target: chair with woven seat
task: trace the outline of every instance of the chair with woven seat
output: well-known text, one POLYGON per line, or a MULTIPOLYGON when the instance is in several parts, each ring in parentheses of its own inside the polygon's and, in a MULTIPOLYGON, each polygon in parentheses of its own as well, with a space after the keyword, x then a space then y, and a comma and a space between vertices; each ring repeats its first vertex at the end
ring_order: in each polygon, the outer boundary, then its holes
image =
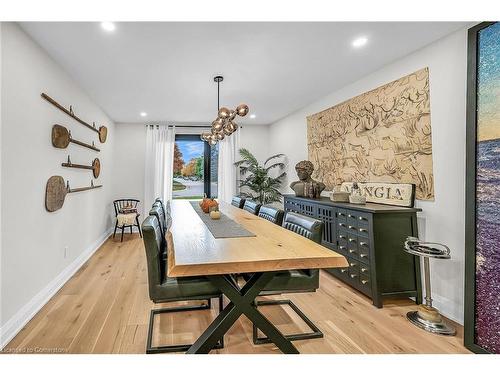
POLYGON ((258 216, 272 222, 277 225, 281 226, 283 221, 284 212, 283 210, 268 206, 261 206, 259 211, 258 216))
MULTIPOLYGON (((305 269, 299 270, 279 271, 264 288, 260 295, 268 295, 286 293, 313 292, 319 288, 319 269, 305 269)), ((310 217, 291 212, 287 212, 282 225, 283 227, 311 240, 320 244, 322 239, 323 223, 320 221, 310 217)), ((285 335, 288 340, 299 340, 317 338, 323 337, 323 333, 319 329, 291 300, 266 300, 264 301, 255 301, 256 306, 273 305, 288 305, 296 312, 309 327, 313 332, 285 335)), ((255 344, 262 344, 272 342, 267 338, 259 338, 256 326, 254 324, 253 329, 253 340, 255 344)))
POLYGON ((231 203, 232 205, 241 209, 244 205, 245 203, 245 199, 243 198, 237 197, 233 197, 231 203))
POLYGON ((115 213, 116 220, 114 229, 113 238, 115 237, 117 229, 122 229, 121 238, 121 243, 123 240, 123 236, 125 228, 130 228, 130 233, 132 234, 133 227, 137 227, 140 235, 142 237, 141 229, 139 223, 139 217, 140 215, 137 211, 137 207, 140 200, 134 199, 119 199, 113 201, 115 213))
MULTIPOLYGON (((155 315, 176 312, 211 309, 211 298, 219 298, 219 314, 222 310, 222 294, 209 280, 204 277, 190 277, 174 278, 166 276, 166 264, 167 260, 162 257, 164 250, 162 247, 162 235, 159 222, 156 216, 149 215, 142 223, 143 239, 145 247, 148 273, 149 297, 155 303, 199 300, 207 300, 206 304, 195 306, 184 306, 156 309, 151 310, 149 323, 146 352, 147 354, 184 351, 188 350, 191 345, 176 345, 160 346, 152 347, 152 341, 155 315)), ((223 339, 218 344, 216 348, 223 348, 223 339)))
POLYGON ((261 205, 262 204, 249 200, 245 200, 245 202, 243 208, 243 209, 255 215, 258 215, 261 205))

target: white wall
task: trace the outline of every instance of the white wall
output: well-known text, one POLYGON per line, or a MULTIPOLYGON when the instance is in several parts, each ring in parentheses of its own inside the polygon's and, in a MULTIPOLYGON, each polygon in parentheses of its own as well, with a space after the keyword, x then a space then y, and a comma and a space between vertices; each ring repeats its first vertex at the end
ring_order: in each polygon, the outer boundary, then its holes
POLYGON ((269 125, 245 125, 240 128, 240 148, 246 148, 256 156, 257 160, 262 163, 270 156, 269 145, 269 125))
MULTIPOLYGON (((466 30, 463 29, 448 36, 385 67, 342 89, 337 91, 275 123, 270 126, 269 142, 271 153, 281 152, 286 154, 289 160, 287 185, 295 179, 294 165, 299 161, 307 158, 306 129, 306 117, 427 66, 430 70, 430 88, 434 175, 435 181, 435 202, 417 201, 417 206, 422 208, 423 212, 419 217, 420 238, 445 243, 452 249, 452 261, 432 261, 433 297, 436 305, 447 316, 459 322, 463 322, 464 267, 465 147, 466 77, 466 30)), ((292 192, 287 186, 286 191, 292 192)))
POLYGON ((145 172, 144 174, 145 164, 145 155, 146 133, 145 125, 136 123, 118 123, 115 128, 115 149, 114 154, 113 189, 114 199, 127 198, 135 198, 140 200, 140 207, 141 217, 143 220, 145 214, 142 204, 144 200, 145 172))
POLYGON ((114 125, 109 119, 56 63, 14 23, 3 23, 1 38, 2 47, 1 116, 2 135, 1 140, 1 171, 2 175, 1 210, 2 251, 1 258, 1 345, 5 343, 83 262, 100 244, 106 237, 113 223, 111 200, 113 164, 112 152, 115 134, 114 125), (63 208, 53 213, 46 212, 44 205, 46 182, 51 175, 60 175, 70 181, 72 187, 89 186, 92 175, 90 171, 64 168, 60 166, 69 153, 74 163, 90 164, 95 157, 99 157, 102 165, 101 175, 96 181, 104 188, 67 195, 63 208), (108 141, 104 144, 99 144, 97 135, 68 117, 40 97, 41 92, 46 92, 65 105, 73 104, 76 114, 87 120, 108 126, 108 141), (62 124, 71 130, 74 138, 89 142, 93 139, 101 150, 100 154, 73 144, 66 150, 55 149, 51 144, 51 128, 54 123, 62 124))

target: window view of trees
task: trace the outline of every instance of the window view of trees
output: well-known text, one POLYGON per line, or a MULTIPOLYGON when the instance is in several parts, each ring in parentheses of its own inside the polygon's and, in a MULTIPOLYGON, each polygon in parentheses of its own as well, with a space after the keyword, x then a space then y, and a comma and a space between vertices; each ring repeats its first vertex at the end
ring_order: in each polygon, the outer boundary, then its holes
POLYGON ((203 197, 204 191, 204 143, 200 140, 179 140, 175 142, 174 149, 173 174, 173 197, 179 199, 197 199, 203 197))

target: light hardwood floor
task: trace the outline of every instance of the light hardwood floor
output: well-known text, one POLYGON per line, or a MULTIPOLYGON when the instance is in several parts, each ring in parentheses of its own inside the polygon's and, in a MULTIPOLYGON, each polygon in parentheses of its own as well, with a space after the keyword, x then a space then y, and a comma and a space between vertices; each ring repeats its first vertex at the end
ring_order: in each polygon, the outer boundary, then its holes
MULTIPOLYGON (((100 353, 145 353, 149 313, 152 307, 169 306, 174 304, 153 305, 148 296, 147 273, 143 244, 137 234, 125 236, 123 244, 110 238, 20 332, 5 348, 3 352, 100 353)), ((296 341, 295 345, 301 353, 469 353, 463 346, 463 328, 457 324, 458 335, 454 337, 437 336, 418 329, 406 321, 405 314, 416 306, 409 299, 386 302, 383 309, 374 308, 368 299, 322 271, 319 291, 315 293, 284 295, 275 298, 290 298, 318 325, 325 335, 323 339, 296 341)), ((217 314, 217 303, 214 299, 212 310, 176 313, 164 315, 157 319, 153 344, 192 343, 217 314)), ((273 344, 253 346, 251 323, 242 316, 225 336, 225 348, 211 353, 280 353, 273 344)), ((267 306, 259 308, 284 333, 302 331, 306 328, 294 314, 288 311, 288 307, 267 306)))

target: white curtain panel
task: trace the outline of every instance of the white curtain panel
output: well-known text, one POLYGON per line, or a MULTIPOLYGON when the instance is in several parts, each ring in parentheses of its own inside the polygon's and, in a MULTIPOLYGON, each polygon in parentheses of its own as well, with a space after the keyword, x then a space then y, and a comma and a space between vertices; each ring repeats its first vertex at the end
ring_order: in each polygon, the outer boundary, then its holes
POLYGON ((225 139, 219 142, 218 169, 218 199, 221 201, 230 203, 233 196, 237 195, 239 190, 237 180, 239 179, 238 170, 234 165, 235 162, 239 160, 239 129, 231 135, 225 137, 225 139))
POLYGON ((173 159, 175 139, 175 127, 169 127, 165 125, 158 126, 146 126, 145 179, 144 217, 148 215, 149 210, 157 197, 161 197, 165 203, 172 198, 173 159))

